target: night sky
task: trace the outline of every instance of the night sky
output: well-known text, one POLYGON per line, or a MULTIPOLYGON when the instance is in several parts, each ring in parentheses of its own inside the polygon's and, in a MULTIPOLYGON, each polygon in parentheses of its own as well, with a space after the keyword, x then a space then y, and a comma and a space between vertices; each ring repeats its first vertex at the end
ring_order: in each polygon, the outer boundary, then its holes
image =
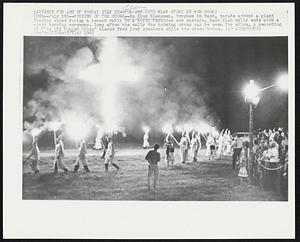
MULTIPOLYGON (((123 39, 133 48, 140 48, 147 49, 150 45, 156 52, 167 51, 168 55, 168 74, 165 78, 159 77, 161 87, 167 87, 166 99, 168 99, 168 92, 175 92, 178 87, 173 80, 178 72, 191 74, 196 78, 192 87, 193 94, 201 96, 201 101, 206 108, 206 112, 211 113, 213 118, 217 120, 219 128, 228 128, 234 131, 248 131, 248 107, 245 103, 242 91, 251 78, 262 88, 276 82, 276 78, 282 73, 287 73, 288 67, 288 42, 287 37, 209 37, 184 37, 146 38, 132 37, 123 39)), ((24 108, 26 108, 28 101, 35 98, 35 91, 40 90, 46 91, 54 85, 59 84, 65 81, 60 75, 52 74, 59 72, 63 67, 63 62, 71 56, 77 50, 84 47, 88 47, 92 53, 97 54, 96 42, 86 38, 42 37, 25 37, 24 42, 24 108), (51 68, 47 67, 47 61, 51 56, 51 68), (54 56, 59 56, 59 58, 52 58, 54 56), (37 64, 39 68, 34 69, 37 64)), ((288 106, 287 99, 287 94, 274 87, 264 91, 259 103, 254 112, 254 128, 287 127, 288 106)), ((25 115, 24 119, 31 122, 35 119, 34 115, 25 115)), ((44 107, 52 106, 44 100, 44 107)), ((182 102, 179 94, 178 103, 182 102)), ((95 56, 93 61, 98 62, 95 56)), ((184 79, 180 82, 184 84, 184 79)))

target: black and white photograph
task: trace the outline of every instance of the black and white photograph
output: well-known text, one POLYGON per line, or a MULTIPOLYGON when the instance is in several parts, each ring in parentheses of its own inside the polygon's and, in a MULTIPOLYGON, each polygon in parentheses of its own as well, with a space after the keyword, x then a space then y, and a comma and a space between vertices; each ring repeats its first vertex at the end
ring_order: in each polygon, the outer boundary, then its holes
POLYGON ((295 156, 296 135, 295 104, 296 97, 295 4, 289 2, 273 3, 97 3, 4 3, 3 9, 3 238, 12 239, 254 239, 280 239, 295 238, 296 161, 295 156))
POLYGON ((23 76, 22 80, 23 136, 22 173, 22 200, 88 200, 179 201, 288 201, 288 139, 288 37, 238 37, 102 36, 98 37, 46 36, 23 36, 23 76))

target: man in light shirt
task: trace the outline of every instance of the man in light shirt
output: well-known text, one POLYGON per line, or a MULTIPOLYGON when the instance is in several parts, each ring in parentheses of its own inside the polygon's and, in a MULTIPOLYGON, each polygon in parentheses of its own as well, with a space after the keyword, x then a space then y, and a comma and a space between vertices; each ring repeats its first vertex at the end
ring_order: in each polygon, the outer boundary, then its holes
POLYGON ((279 161, 279 155, 278 146, 274 140, 273 142, 271 142, 270 146, 271 146, 268 153, 269 155, 269 162, 274 163, 280 162, 279 161))

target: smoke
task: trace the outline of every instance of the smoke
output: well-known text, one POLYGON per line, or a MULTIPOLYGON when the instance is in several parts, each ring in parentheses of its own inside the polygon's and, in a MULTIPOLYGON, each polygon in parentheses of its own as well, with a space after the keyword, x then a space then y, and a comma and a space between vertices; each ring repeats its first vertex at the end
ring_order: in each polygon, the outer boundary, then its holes
POLYGON ((64 122, 64 117, 70 113, 74 113, 90 123, 101 125, 107 130, 117 130, 139 136, 143 125, 149 126, 154 130, 160 130, 165 123, 170 123, 174 125, 185 123, 196 125, 202 121, 218 126, 218 119, 206 103, 207 95, 205 75, 201 75, 201 71, 205 71, 205 64, 198 61, 195 69, 189 67, 193 56, 193 51, 186 52, 180 40, 165 38, 72 38, 53 37, 25 37, 24 82, 29 82, 35 77, 47 74, 47 85, 37 83, 31 88, 35 90, 24 103, 24 128, 28 129, 37 126, 42 126, 53 120, 60 120, 64 122))

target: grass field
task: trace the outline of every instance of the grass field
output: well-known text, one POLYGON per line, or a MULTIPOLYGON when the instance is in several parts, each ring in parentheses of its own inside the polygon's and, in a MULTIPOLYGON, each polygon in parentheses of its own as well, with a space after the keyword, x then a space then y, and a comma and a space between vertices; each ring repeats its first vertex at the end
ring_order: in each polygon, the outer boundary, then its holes
POLYGON ((69 171, 66 175, 61 171, 57 174, 52 174, 53 158, 53 151, 41 151, 40 174, 34 175, 25 161, 23 163, 23 199, 93 200, 137 200, 184 201, 265 201, 284 200, 281 196, 273 192, 261 191, 258 187, 246 184, 241 186, 237 175, 239 170, 232 170, 231 165, 231 156, 227 159, 212 161, 208 161, 205 156, 205 151, 201 150, 198 158, 199 162, 183 164, 179 163, 179 157, 178 150, 175 151, 175 161, 177 161, 173 167, 168 167, 164 161, 164 150, 160 149, 161 157, 158 187, 157 191, 148 191, 147 186, 147 163, 143 160, 147 151, 140 148, 125 147, 117 149, 115 161, 122 169, 117 172, 114 167, 110 167, 108 172, 104 172, 104 160, 100 158, 101 152, 93 150, 88 150, 88 163, 91 173, 84 172, 82 165, 78 173, 72 173, 77 153, 75 150, 66 150, 65 161, 69 171))

